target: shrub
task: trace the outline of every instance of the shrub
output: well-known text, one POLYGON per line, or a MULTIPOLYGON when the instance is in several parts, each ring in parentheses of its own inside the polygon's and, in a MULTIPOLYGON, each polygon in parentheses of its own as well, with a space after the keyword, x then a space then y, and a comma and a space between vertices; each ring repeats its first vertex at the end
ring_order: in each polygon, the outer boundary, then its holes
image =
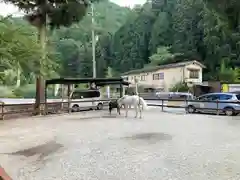
MULTIPOLYGON (((20 86, 20 87, 15 89, 14 92, 14 93, 17 97, 30 98, 35 98, 36 92, 36 85, 34 84, 26 84, 28 85, 20 86)), ((49 86, 51 87, 48 87, 47 93, 47 97, 50 98, 60 98, 58 97, 54 97, 53 91, 53 87, 49 86)))
POLYGON ((188 83, 179 82, 177 83, 170 88, 169 91, 172 92, 188 92, 190 90, 187 84, 188 83))
POLYGON ((0 86, 0 90, 1 94, 0 92, 0 98, 16 98, 16 95, 14 93, 12 88, 10 87, 4 86, 0 86))
POLYGON ((35 96, 35 91, 36 93, 35 88, 36 87, 35 84, 29 84, 27 85, 21 86, 15 89, 14 92, 16 96, 20 96, 24 98, 34 98, 35 96))

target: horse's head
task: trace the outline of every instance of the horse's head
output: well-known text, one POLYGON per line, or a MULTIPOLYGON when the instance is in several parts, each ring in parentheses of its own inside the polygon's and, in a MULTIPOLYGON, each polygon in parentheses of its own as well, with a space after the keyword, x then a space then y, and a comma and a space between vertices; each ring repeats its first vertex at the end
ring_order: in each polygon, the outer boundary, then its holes
POLYGON ((122 104, 122 98, 118 98, 120 99, 117 99, 117 103, 120 107, 122 104))

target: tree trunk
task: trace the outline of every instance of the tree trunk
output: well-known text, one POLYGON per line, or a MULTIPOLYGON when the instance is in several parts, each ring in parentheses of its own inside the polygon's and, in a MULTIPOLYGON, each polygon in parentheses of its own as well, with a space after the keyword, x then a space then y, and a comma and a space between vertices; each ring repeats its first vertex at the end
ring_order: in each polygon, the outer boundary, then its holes
POLYGON ((44 112, 41 111, 41 106, 42 108, 45 102, 45 90, 44 92, 45 87, 45 83, 43 77, 42 66, 42 62, 45 61, 46 55, 46 18, 40 26, 39 24, 38 31, 38 39, 41 46, 42 52, 42 56, 40 60, 39 59, 38 70, 36 77, 36 88, 35 105, 35 115, 40 115, 44 112))

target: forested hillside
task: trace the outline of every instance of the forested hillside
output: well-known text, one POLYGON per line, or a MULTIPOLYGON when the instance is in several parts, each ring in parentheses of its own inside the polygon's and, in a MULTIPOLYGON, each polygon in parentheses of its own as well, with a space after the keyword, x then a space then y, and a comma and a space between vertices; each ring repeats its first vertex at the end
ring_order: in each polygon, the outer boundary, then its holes
MULTIPOLYGON (((142 10, 132 13, 132 18, 116 32, 111 41, 110 55, 111 59, 110 64, 117 72, 124 72, 132 69, 144 67, 147 62, 151 65, 162 64, 187 60, 198 60, 208 67, 203 74, 206 80, 232 80, 236 79, 236 73, 233 69, 240 66, 240 45, 240 32, 238 28, 232 29, 227 15, 212 7, 213 4, 207 4, 202 0, 170 0, 166 1, 160 0, 155 0, 153 4, 145 4, 142 10)), ((240 25, 238 20, 236 27, 240 25)))
MULTIPOLYGON (((82 21, 69 27, 62 28, 52 31, 49 29, 48 33, 47 50, 47 57, 42 63, 43 71, 45 78, 60 77, 92 77, 92 48, 91 29, 94 28, 96 33, 99 37, 96 47, 96 51, 97 73, 98 77, 102 77, 118 75, 129 70, 188 60, 197 60, 203 63, 207 67, 204 72, 204 78, 207 80, 221 80, 236 81, 239 70, 240 62, 240 39, 238 3, 233 0, 230 2, 224 0, 219 6, 215 1, 195 0, 156 0, 151 3, 147 3, 142 7, 138 6, 133 9, 121 7, 106 0, 99 3, 95 4, 95 19, 96 23, 92 26, 91 19, 91 14, 87 14, 82 21)), ((35 82, 35 73, 38 69, 38 62, 41 56, 41 49, 37 41, 37 33, 35 28, 31 26, 22 18, 1 18, 0 25, 0 65, 1 70, 0 83, 9 86, 32 84, 35 82)))

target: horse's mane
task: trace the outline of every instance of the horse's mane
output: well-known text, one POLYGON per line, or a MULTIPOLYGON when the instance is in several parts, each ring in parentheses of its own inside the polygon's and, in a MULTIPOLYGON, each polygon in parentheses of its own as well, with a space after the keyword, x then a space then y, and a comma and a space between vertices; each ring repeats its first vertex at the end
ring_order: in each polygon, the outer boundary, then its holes
POLYGON ((124 96, 118 99, 117 101, 118 105, 124 98, 128 96, 129 95, 124 95, 124 96))

